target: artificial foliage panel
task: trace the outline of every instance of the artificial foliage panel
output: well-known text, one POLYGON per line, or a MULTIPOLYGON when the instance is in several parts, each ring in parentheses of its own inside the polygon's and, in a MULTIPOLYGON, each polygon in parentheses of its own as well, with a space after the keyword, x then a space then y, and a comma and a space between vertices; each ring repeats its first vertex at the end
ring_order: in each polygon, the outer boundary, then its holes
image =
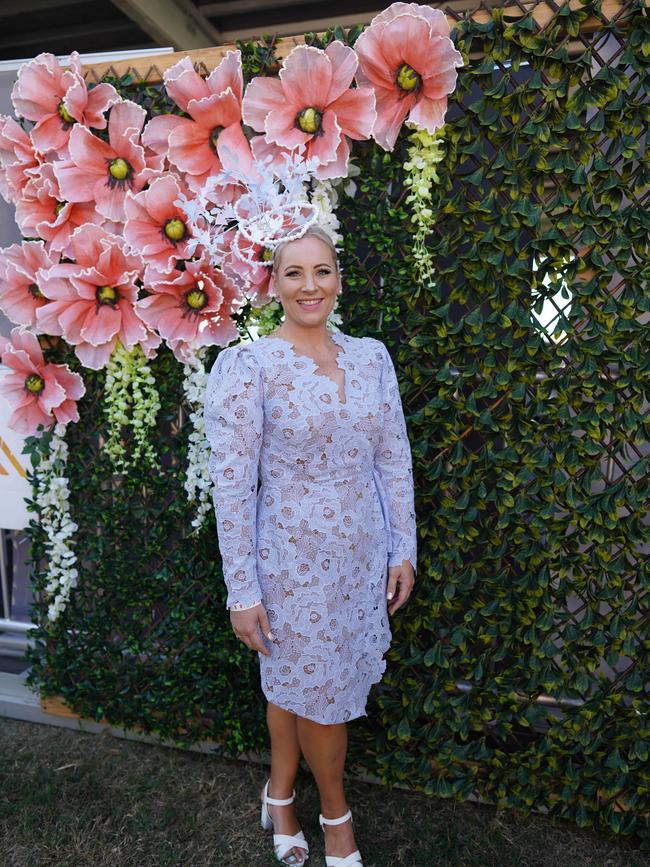
MULTIPOLYGON (((341 196, 337 212, 344 228, 342 330, 385 340, 397 365, 413 453, 420 555, 415 593, 392 621, 393 640, 383 681, 372 689, 367 716, 352 724, 349 765, 429 794, 462 799, 473 793, 499 806, 547 812, 648 842, 650 724, 648 719, 650 576, 648 568, 649 424, 648 163, 644 150, 650 37, 644 5, 635 1, 608 21, 598 3, 563 4, 541 30, 531 10, 510 18, 496 8, 481 23, 468 15, 458 20, 452 37, 465 62, 445 120, 444 155, 433 190, 434 226, 426 242, 436 270, 432 280, 421 280, 413 256, 414 227, 403 176, 411 141, 405 128, 392 154, 369 142, 354 147, 356 191, 341 196)), ((213 517, 197 538, 182 483, 187 447, 180 365, 165 348, 151 364, 161 399, 157 437, 161 472, 138 466, 116 476, 103 450, 102 371, 87 376, 81 423, 69 428, 71 502, 81 559, 79 584, 59 620, 48 625, 43 601, 34 606, 38 629, 29 681, 44 694, 59 694, 81 715, 154 732, 184 745, 212 738, 229 754, 268 745, 256 657, 233 636, 228 616, 213 517)), ((152 114, 171 111, 160 89, 131 75, 112 83, 152 114)), ((277 69, 273 43, 241 44, 247 77, 277 69)), ((36 514, 30 529, 37 587, 42 587, 43 543, 36 514)), ((278 310, 265 314, 263 331, 276 327, 278 310)), ((76 363, 53 344, 50 359, 76 363)), ((308 39, 322 47, 336 34, 308 39)), ((337 34, 353 42, 359 31, 337 34)))

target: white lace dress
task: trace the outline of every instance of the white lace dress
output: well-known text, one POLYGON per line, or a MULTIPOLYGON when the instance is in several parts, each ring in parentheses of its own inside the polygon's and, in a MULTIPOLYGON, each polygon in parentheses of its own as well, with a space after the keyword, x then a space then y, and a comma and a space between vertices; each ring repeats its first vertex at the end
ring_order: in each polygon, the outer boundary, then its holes
POLYGON ((337 364, 345 373, 342 398, 335 380, 321 373, 312 358, 298 353, 286 338, 271 336, 222 349, 210 373, 205 400, 206 435, 211 448, 210 469, 228 608, 247 608, 262 600, 275 638, 267 643, 271 656, 259 653, 261 685, 267 699, 282 708, 321 723, 340 723, 364 715, 370 686, 381 679, 386 665, 383 657, 391 641, 386 595, 387 567, 409 560, 416 569, 416 528, 411 452, 393 363, 385 345, 372 337, 357 338, 334 330, 330 335, 339 348, 337 364))

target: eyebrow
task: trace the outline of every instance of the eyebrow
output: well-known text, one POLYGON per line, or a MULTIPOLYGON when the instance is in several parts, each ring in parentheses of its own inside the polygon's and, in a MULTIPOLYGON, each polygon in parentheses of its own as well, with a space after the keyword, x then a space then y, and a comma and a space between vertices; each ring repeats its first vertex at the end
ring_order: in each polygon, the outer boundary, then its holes
MULTIPOLYGON (((322 267, 327 267, 331 268, 333 267, 331 263, 320 263, 320 264, 313 266, 317 268, 322 267)), ((293 268, 302 269, 302 266, 298 265, 288 265, 283 269, 286 271, 293 268)))

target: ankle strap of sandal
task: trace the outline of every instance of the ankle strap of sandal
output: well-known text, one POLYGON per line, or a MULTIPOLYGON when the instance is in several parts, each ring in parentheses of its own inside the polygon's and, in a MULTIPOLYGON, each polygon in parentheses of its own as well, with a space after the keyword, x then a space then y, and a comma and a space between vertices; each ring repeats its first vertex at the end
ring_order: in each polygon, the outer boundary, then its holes
POLYGON ((279 799, 273 798, 268 795, 268 783, 267 783, 264 794, 265 799, 266 803, 273 805, 288 805, 294 802, 295 796, 295 789, 292 790, 292 797, 284 799, 279 799))
POLYGON ((350 808, 344 815, 338 818, 334 819, 329 819, 325 818, 322 814, 319 814, 319 820, 321 827, 325 824, 330 825, 336 825, 341 824, 347 820, 352 818, 352 814, 350 808))

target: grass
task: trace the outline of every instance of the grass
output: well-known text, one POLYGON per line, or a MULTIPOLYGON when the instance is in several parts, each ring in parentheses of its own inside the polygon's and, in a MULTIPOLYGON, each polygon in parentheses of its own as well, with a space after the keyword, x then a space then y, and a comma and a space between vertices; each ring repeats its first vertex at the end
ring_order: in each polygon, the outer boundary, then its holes
MULTIPOLYGON (((266 768, 262 765, 120 739, 0 718, 0 863, 6 867, 214 867, 272 867, 271 836, 259 827, 259 794, 266 778, 266 768)), ((648 859, 631 840, 611 838, 579 829, 568 822, 537 816, 530 817, 471 803, 461 804, 355 781, 345 787, 354 814, 357 842, 364 857, 364 867, 492 867, 580 867, 587 864, 603 867, 647 867, 648 859)), ((301 771, 296 784, 298 815, 311 846, 309 864, 322 867, 324 860, 316 790, 310 774, 301 771)))

